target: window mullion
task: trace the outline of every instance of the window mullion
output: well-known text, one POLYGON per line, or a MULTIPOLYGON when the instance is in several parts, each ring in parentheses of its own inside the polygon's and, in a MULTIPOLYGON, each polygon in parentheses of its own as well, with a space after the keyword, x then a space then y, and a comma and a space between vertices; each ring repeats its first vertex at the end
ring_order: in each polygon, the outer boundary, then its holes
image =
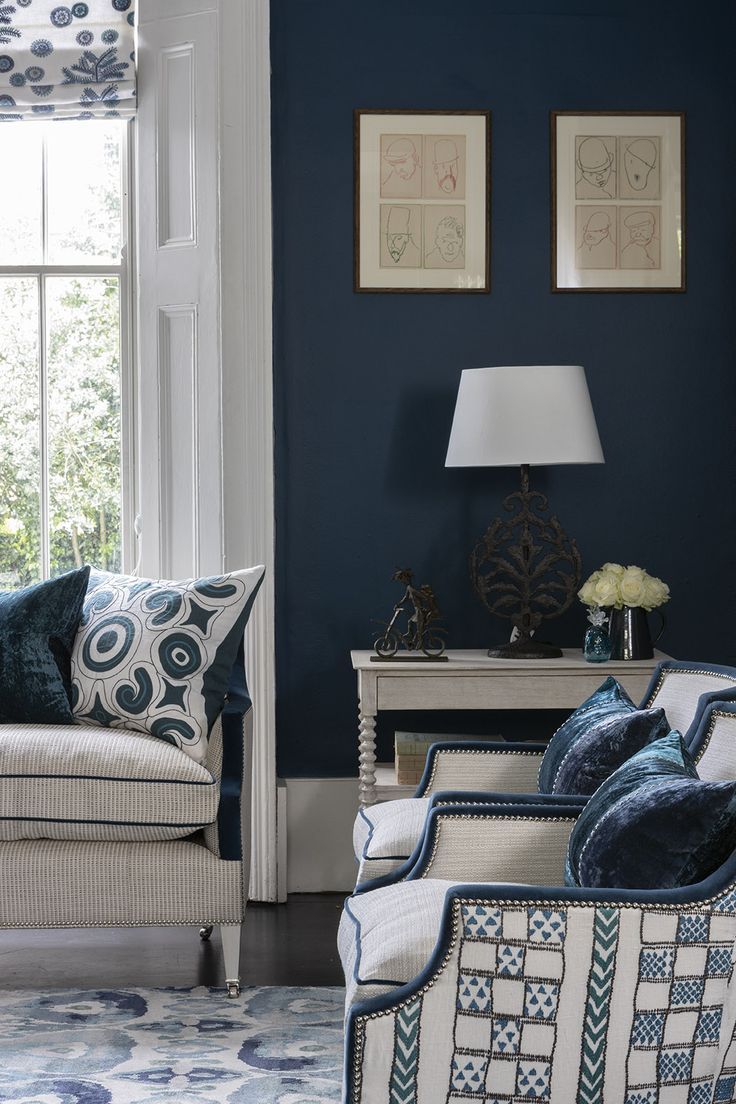
POLYGON ((39 426, 40 430, 39 453, 41 484, 40 488, 41 566, 42 578, 50 578, 50 513, 49 490, 49 452, 48 419, 47 320, 46 299, 46 278, 42 273, 38 279, 39 303, 39 426))

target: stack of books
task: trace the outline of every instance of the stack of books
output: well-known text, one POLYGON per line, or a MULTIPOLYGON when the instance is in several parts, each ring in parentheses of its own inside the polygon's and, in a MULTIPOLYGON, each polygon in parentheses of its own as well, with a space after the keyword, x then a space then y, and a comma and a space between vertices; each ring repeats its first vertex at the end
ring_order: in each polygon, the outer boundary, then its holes
POLYGON ((481 740, 497 741, 502 740, 502 736, 476 736, 453 734, 433 734, 395 731, 395 761, 396 783, 402 785, 417 785, 421 779, 424 770, 428 748, 435 742, 450 740, 481 740))

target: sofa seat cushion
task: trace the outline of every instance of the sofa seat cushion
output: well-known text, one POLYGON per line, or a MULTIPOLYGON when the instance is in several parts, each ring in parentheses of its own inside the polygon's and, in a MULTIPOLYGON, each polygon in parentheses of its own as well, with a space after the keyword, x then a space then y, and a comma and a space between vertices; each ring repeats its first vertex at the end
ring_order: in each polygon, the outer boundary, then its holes
POLYGON ((0 841, 42 838, 74 840, 165 840, 189 835, 214 821, 217 815, 220 788, 210 772, 180 749, 145 733, 70 725, 0 725, 0 841))

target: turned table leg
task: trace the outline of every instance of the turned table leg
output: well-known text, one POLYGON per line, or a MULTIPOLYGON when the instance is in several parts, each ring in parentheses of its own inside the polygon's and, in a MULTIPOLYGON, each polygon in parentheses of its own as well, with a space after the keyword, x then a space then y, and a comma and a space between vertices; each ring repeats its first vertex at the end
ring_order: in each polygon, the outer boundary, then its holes
POLYGON ((361 807, 374 804, 376 800, 376 784, 375 765, 376 761, 375 746, 376 714, 364 711, 361 702, 359 730, 359 799, 361 807))

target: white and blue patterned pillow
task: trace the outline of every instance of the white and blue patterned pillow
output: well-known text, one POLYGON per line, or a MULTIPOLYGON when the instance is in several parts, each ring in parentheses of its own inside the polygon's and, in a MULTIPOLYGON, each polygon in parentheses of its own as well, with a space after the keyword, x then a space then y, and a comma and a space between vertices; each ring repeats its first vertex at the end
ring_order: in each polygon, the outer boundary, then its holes
POLYGON ((71 660, 73 713, 78 723, 106 727, 122 727, 147 732, 179 747, 199 763, 205 760, 209 732, 224 703, 228 684, 253 602, 266 568, 261 566, 213 577, 172 582, 113 575, 93 570, 71 660))

